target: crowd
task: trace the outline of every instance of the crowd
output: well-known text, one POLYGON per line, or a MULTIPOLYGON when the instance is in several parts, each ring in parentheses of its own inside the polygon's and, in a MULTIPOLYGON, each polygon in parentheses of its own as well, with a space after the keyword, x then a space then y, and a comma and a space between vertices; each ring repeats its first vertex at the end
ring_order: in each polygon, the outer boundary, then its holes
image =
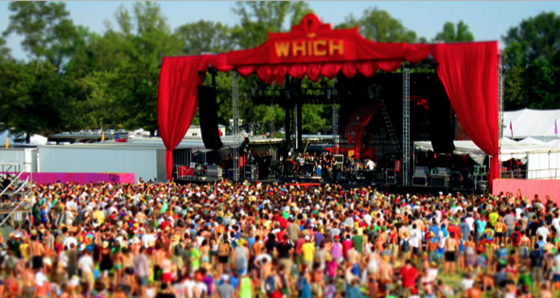
POLYGON ((31 216, 8 235, 0 235, 1 255, 0 297, 177 297, 182 298, 219 297, 223 298, 282 297, 483 297, 553 297, 560 281, 560 257, 559 253, 560 209, 551 199, 525 198, 520 193, 478 196, 457 194, 419 195, 381 193, 371 187, 346 189, 338 185, 311 186, 247 183, 232 184, 227 181, 203 185, 179 185, 174 183, 98 184, 66 184, 36 185, 20 200, 31 216))

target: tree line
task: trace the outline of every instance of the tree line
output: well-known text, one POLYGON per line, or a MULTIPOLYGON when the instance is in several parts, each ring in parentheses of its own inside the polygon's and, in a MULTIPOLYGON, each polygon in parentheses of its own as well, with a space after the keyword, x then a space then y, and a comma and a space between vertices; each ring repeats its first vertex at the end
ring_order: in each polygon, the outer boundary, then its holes
MULTIPOLYGON (((102 33, 92 32, 89 28, 75 24, 63 2, 11 2, 9 25, 0 38, 0 131, 9 130, 13 133, 40 134, 46 135, 57 132, 85 129, 132 129, 143 128, 153 133, 157 131, 157 102, 159 74, 163 56, 190 55, 253 48, 265 42, 269 32, 286 32, 312 10, 306 2, 236 2, 232 12, 237 18, 236 25, 229 26, 222 23, 202 20, 171 28, 158 3, 150 2, 136 2, 131 7, 121 6, 112 19, 105 22, 106 30, 102 33), (13 34, 23 37, 21 44, 29 59, 22 61, 15 60, 6 44, 6 38, 13 34)), ((560 17, 552 12, 544 12, 539 15, 522 21, 518 26, 510 28, 502 38, 506 47, 503 54, 506 66, 505 87, 505 109, 532 108, 559 108, 560 87, 557 78, 560 72, 560 17)), ((366 38, 381 42, 450 42, 473 41, 475 37, 464 22, 446 22, 434 38, 420 37, 384 10, 373 8, 364 10, 360 16, 349 15, 337 28, 360 26, 360 31, 366 38)), ((276 123, 283 124, 285 111, 278 105, 253 105, 246 92, 259 84, 255 75, 240 81, 240 114, 246 124, 258 127, 261 132, 268 131, 276 123)), ((330 128, 330 105, 306 105, 303 110, 304 132, 314 133, 330 128)), ((231 115, 231 74, 220 74, 217 78, 218 101, 219 105, 218 116, 221 124, 228 125, 231 115)), ((303 85, 314 84, 305 79, 303 85)))

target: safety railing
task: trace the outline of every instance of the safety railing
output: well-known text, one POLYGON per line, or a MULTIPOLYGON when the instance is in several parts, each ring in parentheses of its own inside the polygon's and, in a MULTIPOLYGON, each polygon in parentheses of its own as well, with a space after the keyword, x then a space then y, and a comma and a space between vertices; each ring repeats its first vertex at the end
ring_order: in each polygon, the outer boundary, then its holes
POLYGON ((531 170, 521 169, 510 169, 501 172, 501 179, 524 179, 539 180, 543 180, 560 179, 560 168, 551 168, 549 169, 535 169, 531 170))

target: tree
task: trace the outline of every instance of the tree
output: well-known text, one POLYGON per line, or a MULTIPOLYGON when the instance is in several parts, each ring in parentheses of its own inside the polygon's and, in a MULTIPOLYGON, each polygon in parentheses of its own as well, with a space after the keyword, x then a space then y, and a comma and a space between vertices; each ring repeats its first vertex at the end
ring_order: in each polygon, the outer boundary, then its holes
POLYGON ((15 33, 23 36, 22 47, 29 52, 32 58, 38 61, 48 61, 56 67, 63 65, 72 54, 73 50, 73 43, 77 34, 77 29, 70 18, 63 2, 20 2, 10 2, 9 8, 13 13, 10 17, 10 22, 8 27, 3 34, 5 36, 15 33))
POLYGON ((524 83, 524 68, 519 66, 514 66, 505 73, 504 80, 504 106, 505 110, 514 110, 526 108, 529 104, 525 101, 526 97, 526 91, 524 83))
POLYGON ((197 55, 206 52, 218 53, 230 51, 233 48, 230 37, 231 29, 219 22, 205 21, 202 20, 195 23, 189 23, 181 26, 175 30, 175 33, 182 44, 184 53, 190 55, 197 55))
POLYGON ((518 65, 525 66, 534 64, 536 60, 545 59, 549 60, 555 65, 560 65, 560 29, 560 16, 553 12, 544 12, 534 17, 529 18, 522 21, 519 26, 510 28, 507 33, 502 39, 506 45, 506 62, 508 66, 518 65))
POLYGON ((434 39, 434 42, 470 42, 475 40, 474 35, 470 31, 467 25, 461 20, 456 26, 451 22, 446 22, 443 27, 443 31, 438 33, 434 39))
POLYGON ((509 29, 503 40, 506 45, 505 52, 505 63, 507 71, 505 75, 504 100, 506 109, 517 109, 529 107, 540 109, 560 108, 560 84, 556 78, 560 75, 560 31, 560 16, 552 12, 544 12, 536 16, 524 20, 517 26, 509 29))
POLYGON ((379 42, 406 42, 413 43, 417 41, 417 36, 415 32, 406 28, 401 22, 401 21, 392 17, 387 11, 376 8, 366 9, 360 19, 356 19, 353 15, 346 16, 345 23, 337 26, 337 28, 351 28, 356 26, 360 26, 360 33, 367 38, 379 42))
POLYGON ((560 108, 560 83, 557 78, 560 76, 560 67, 553 65, 548 59, 538 59, 535 63, 524 71, 524 84, 526 92, 526 106, 536 109, 556 109, 560 108))
POLYGON ((238 1, 233 11, 240 19, 239 24, 234 27, 232 33, 232 37, 237 48, 246 49, 255 47, 260 45, 267 41, 269 32, 283 32, 289 30, 285 26, 288 22, 293 25, 299 23, 304 16, 312 11, 306 2, 298 1, 294 2, 286 1, 238 1))
POLYGON ((67 77, 63 74, 59 73, 56 67, 47 62, 41 63, 39 68, 34 60, 27 64, 17 63, 6 63, 2 65, 2 72, 0 72, 0 119, 2 119, 2 126, 0 130, 9 130, 13 133, 26 133, 28 138, 34 133, 48 134, 75 128, 74 123, 75 107, 73 98, 69 88, 67 77))
POLYGON ((76 58, 83 59, 78 65, 87 65, 92 69, 77 79, 77 90, 79 90, 79 107, 89 116, 84 117, 84 123, 99 128, 106 128, 110 126, 117 128, 135 129, 141 127, 154 133, 158 126, 157 113, 157 102, 160 67, 164 56, 177 55, 181 53, 181 45, 179 40, 172 32, 157 3, 147 2, 137 2, 133 6, 131 11, 121 5, 115 16, 117 28, 113 28, 111 22, 106 22, 107 30, 103 35, 93 34, 89 35, 85 41, 87 45, 76 58))
POLYGON ((0 63, 11 60, 12 58, 10 54, 10 47, 9 49, 6 45, 6 40, 1 37, 0 38, 0 63))

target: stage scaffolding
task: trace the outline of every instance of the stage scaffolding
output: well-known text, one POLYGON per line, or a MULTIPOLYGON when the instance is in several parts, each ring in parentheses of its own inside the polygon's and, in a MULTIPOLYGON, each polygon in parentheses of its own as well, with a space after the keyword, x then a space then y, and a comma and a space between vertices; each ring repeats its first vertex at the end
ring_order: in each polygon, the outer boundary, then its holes
POLYGON ((402 172, 403 186, 409 186, 410 164, 410 153, 411 149, 410 138, 410 68, 406 65, 403 69, 403 149, 403 161, 402 172))
POLYGON ((238 76, 239 76, 238 72, 233 72, 232 89, 232 106, 233 112, 232 110, 233 122, 233 134, 235 139, 235 143, 233 147, 233 157, 234 181, 239 181, 239 141, 240 137, 239 124, 239 95, 238 76))

